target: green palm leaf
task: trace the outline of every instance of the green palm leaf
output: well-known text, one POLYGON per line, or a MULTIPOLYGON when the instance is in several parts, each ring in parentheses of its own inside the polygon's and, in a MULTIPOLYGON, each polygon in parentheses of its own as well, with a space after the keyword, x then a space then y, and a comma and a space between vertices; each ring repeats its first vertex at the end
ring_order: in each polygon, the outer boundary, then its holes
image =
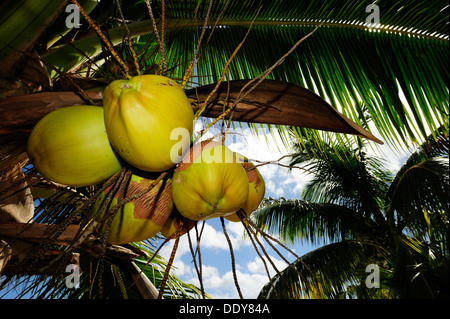
POLYGON ((449 194, 449 159, 444 157, 436 157, 411 166, 400 178, 397 185, 394 185, 395 189, 391 201, 391 209, 396 209, 398 213, 409 213, 415 209, 428 209, 432 208, 436 210, 448 211, 449 194))
POLYGON ((302 256, 274 277, 271 282, 265 285, 260 292, 258 298, 278 298, 282 299, 303 298, 334 298, 342 296, 348 284, 357 284, 361 279, 365 278, 364 274, 359 270, 361 267, 360 263, 364 260, 363 255, 362 245, 351 241, 344 241, 324 246, 314 250, 302 256), (346 268, 346 272, 341 270, 346 268))
POLYGON ((366 233, 369 229, 373 229, 374 223, 360 215, 355 213, 355 211, 340 205, 325 203, 314 203, 309 201, 292 199, 274 199, 270 198, 264 200, 260 208, 251 215, 257 226, 263 230, 278 234, 283 241, 295 242, 297 240, 308 241, 314 244, 318 244, 324 242, 335 242, 353 236, 359 237, 366 233))
MULTIPOLYGON (((385 28, 370 33, 364 26, 366 15, 364 4, 353 1, 331 1, 319 4, 309 4, 302 1, 273 1, 270 6, 264 3, 246 43, 234 61, 236 68, 230 68, 230 78, 253 77, 264 71, 292 46, 294 42, 307 34, 321 21, 326 25, 320 29, 271 74, 272 78, 300 84, 314 90, 357 123, 360 110, 357 105, 360 100, 366 105, 375 124, 384 139, 393 143, 405 143, 409 139, 418 142, 443 123, 448 128, 447 118, 448 112, 448 67, 442 63, 448 52, 448 30, 445 29, 447 6, 446 2, 435 2, 433 7, 416 2, 394 4, 380 1, 380 23, 391 27, 398 32, 388 32, 385 28), (400 89, 404 92, 408 104, 399 98, 400 89), (436 23, 422 23, 425 16, 436 23)), ((205 50, 204 59, 199 61, 199 65, 211 65, 206 71, 199 67, 199 76, 203 76, 202 85, 206 76, 209 81, 217 81, 217 74, 243 36, 259 3, 253 0, 243 5, 237 2, 229 5, 223 14, 221 25, 226 27, 217 30, 205 50)), ((200 6, 197 18, 205 16, 204 7, 200 6)), ((173 15, 177 17, 180 11, 176 11, 173 15)), ((214 15, 219 16, 217 7, 214 15)))
POLYGON ((425 143, 420 146, 416 151, 411 154, 397 173, 390 187, 386 197, 386 215, 392 219, 396 218, 404 224, 417 236, 421 237, 425 240, 432 240, 427 230, 433 229, 437 232, 434 236, 443 237, 447 231, 446 221, 448 221, 449 207, 449 159, 448 154, 449 136, 441 131, 435 135, 439 137, 437 143, 431 135, 425 143))

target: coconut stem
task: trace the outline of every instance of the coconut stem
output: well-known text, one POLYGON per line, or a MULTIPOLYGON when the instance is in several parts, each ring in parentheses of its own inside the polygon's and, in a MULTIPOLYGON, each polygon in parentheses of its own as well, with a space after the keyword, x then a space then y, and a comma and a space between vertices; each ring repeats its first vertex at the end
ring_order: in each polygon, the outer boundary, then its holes
POLYGON ((181 86, 184 89, 186 85, 188 80, 191 76, 192 75, 192 71, 198 60, 198 54, 200 47, 201 41, 202 43, 203 38, 209 18, 209 17, 211 10, 213 1, 211 0, 210 0, 208 8, 206 14, 203 27, 199 39, 196 49, 194 53, 194 56, 191 61, 183 77, 183 80, 181 86))
MULTIPOLYGON (((154 17, 150 2, 149 0, 145 0, 149 13, 151 20, 154 33, 157 41, 159 45, 159 47, 161 58, 164 73, 168 72, 167 71, 167 66, 165 58, 164 46, 159 35, 158 30, 156 25, 156 21, 154 17)), ((164 31, 164 26, 163 29, 164 31)))
POLYGON ((225 227, 224 218, 222 217, 220 217, 221 222, 224 234, 226 238, 230 251, 232 267, 232 270, 234 282, 239 295, 240 299, 243 299, 243 296, 238 282, 237 277, 235 266, 235 259, 232 244, 225 227))
MULTIPOLYGON (((276 247, 269 241, 271 240, 273 241, 289 252, 299 260, 310 274, 318 281, 317 275, 311 271, 311 270, 301 258, 279 240, 269 235, 257 227, 257 226, 250 218, 246 218, 246 222, 257 231, 262 235, 265 240, 271 247, 288 265, 288 267, 292 267, 299 277, 303 279, 306 283, 306 280, 303 275, 299 272, 297 268, 284 257, 282 253, 277 250, 276 247)), ((237 214, 241 221, 244 225, 244 227, 247 227, 244 222, 244 215, 241 210, 237 214)))
MULTIPOLYGON (((241 210, 243 210, 242 209, 237 212, 237 213, 240 218, 242 223, 247 230, 253 235, 255 240, 258 244, 260 247, 263 253, 266 257, 267 259, 270 263, 273 268, 281 278, 287 289, 289 289, 289 285, 288 283, 284 277, 280 276, 280 272, 276 266, 275 265, 271 258, 266 251, 263 244, 261 243, 257 237, 257 235, 256 231, 263 233, 257 228, 253 229, 247 225, 245 224, 241 210)), ((272 246, 272 247, 279 255, 279 252, 272 246)), ((267 243, 269 241, 263 236, 267 243)), ((248 221, 251 219, 247 218, 246 220, 248 221)), ((249 221, 249 225, 251 225, 250 223, 249 221)))
POLYGON ((230 57, 226 63, 222 71, 221 76, 219 80, 216 85, 212 91, 208 96, 203 104, 203 106, 197 111, 195 115, 195 119, 199 119, 198 118, 203 112, 206 108, 208 104, 209 101, 218 89, 224 78, 230 64, 246 40, 246 39, 249 34, 251 29, 252 29, 253 23, 258 15, 261 8, 262 7, 260 7, 257 12, 253 21, 243 39, 238 45, 235 49, 230 57))
POLYGON ((159 294, 157 299, 161 299, 163 295, 164 289, 169 275, 170 269, 172 265, 178 246, 180 238, 179 236, 175 241, 170 258, 166 267, 163 279, 161 283, 159 294))
POLYGON ((78 2, 77 0, 71 0, 78 8, 80 12, 89 24, 95 31, 100 38, 104 43, 108 49, 111 54, 124 71, 125 75, 127 78, 131 78, 130 74, 129 73, 129 68, 119 56, 111 43, 102 32, 98 26, 89 16, 83 8, 78 2))
POLYGON ((277 292, 275 289, 275 287, 271 276, 270 275, 266 261, 261 254, 255 242, 249 229, 247 229, 248 226, 249 225, 244 222, 244 219, 247 217, 243 217, 242 213, 240 213, 238 212, 237 214, 243 224, 248 236, 249 237, 256 252, 262 261, 267 275, 270 283, 275 292, 276 296, 278 296, 277 292))
POLYGON ((124 26, 126 30, 127 36, 127 42, 130 49, 132 55, 135 68, 138 75, 141 75, 141 71, 140 70, 138 61, 136 53, 132 45, 131 33, 126 23, 120 4, 119 0, 115 0, 116 4, 124 26))
MULTIPOLYGON (((107 242, 109 235, 111 225, 118 210, 111 210, 107 212, 103 218, 105 225, 105 230, 103 235, 101 238, 102 253, 101 255, 99 267, 100 268, 99 275, 99 295, 102 296, 103 290, 102 282, 104 269, 104 260, 107 246, 107 242)), ((114 196, 117 191, 120 190, 119 197, 119 201, 125 197, 125 191, 129 182, 131 178, 131 171, 127 170, 124 175, 124 171, 121 171, 119 178, 115 183, 113 188, 107 197, 114 196)), ((103 202, 104 205, 105 203, 109 204, 111 200, 111 197, 103 202)), ((102 214, 103 209, 98 211, 102 214)))
MULTIPOLYGON (((197 273, 197 277, 198 277, 200 283, 200 287, 203 299, 205 299, 205 293, 202 278, 201 264, 201 260, 199 257, 199 265, 197 265, 196 257, 196 252, 198 249, 199 251, 199 239, 197 236, 198 241, 197 242, 197 249, 194 251, 189 231, 187 234, 188 238, 189 246, 193 259, 195 269, 197 273)), ((196 228, 196 232, 197 234, 197 230, 196 228)))

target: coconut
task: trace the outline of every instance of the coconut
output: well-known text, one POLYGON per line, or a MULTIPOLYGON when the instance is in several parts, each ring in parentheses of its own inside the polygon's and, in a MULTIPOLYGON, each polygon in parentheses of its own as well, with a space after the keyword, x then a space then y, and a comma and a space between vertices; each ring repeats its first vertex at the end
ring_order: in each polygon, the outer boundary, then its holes
POLYGON ((27 145, 27 153, 36 170, 45 177, 55 182, 75 187, 87 186, 103 182, 121 169, 121 164, 110 144, 105 129, 102 107, 85 105, 66 107, 49 113, 36 124, 29 137, 27 145))
POLYGON ((176 165, 181 159, 183 152, 188 150, 193 129, 194 114, 190 103, 182 88, 173 80, 163 76, 155 75, 143 75, 134 77, 129 80, 116 80, 109 84, 103 92, 103 101, 106 130, 111 143, 120 156, 130 164, 144 171, 159 172, 169 169, 176 165))
MULTIPOLYGON (((173 206, 171 188, 171 180, 167 179, 159 182, 148 192, 141 196, 132 200, 121 207, 114 216, 108 231, 108 222, 103 223, 99 228, 99 235, 107 234, 108 242, 112 244, 123 244, 145 240, 154 236, 161 230, 171 214, 173 206)), ((108 187, 97 199, 94 208, 96 212, 101 214, 101 218, 105 217, 105 213, 117 206, 119 195, 125 186, 125 197, 133 196, 148 189, 154 181, 154 180, 138 176, 133 174, 130 180, 126 185, 123 180, 119 189, 114 195, 109 203, 105 203, 106 208, 101 212, 99 211, 104 203, 107 195, 112 190, 112 186, 108 187)))
MULTIPOLYGON (((254 211, 259 207, 259 205, 264 197, 265 191, 265 183, 263 178, 258 170, 254 164, 247 161, 242 163, 247 175, 249 186, 248 198, 246 202, 242 208, 248 217, 254 211)), ((227 220, 234 222, 239 222, 240 219, 236 212, 235 214, 224 216, 227 220)))
POLYGON ((211 141, 204 141, 194 145, 184 157, 174 172, 172 186, 173 197, 174 203, 181 215, 191 220, 203 220, 223 216, 234 213, 244 205, 247 199, 249 187, 246 172, 241 164, 242 158, 225 146, 217 142, 211 141))

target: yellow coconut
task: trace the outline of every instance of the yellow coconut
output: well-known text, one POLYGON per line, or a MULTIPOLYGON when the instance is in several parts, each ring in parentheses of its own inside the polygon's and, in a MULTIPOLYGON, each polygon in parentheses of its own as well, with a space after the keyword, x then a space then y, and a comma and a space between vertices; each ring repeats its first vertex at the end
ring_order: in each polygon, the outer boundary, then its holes
MULTIPOLYGON (((156 235, 162 228, 167 221, 172 211, 173 206, 171 190, 171 179, 166 180, 162 180, 153 187, 150 191, 126 204, 119 208, 115 216, 107 233, 109 243, 114 244, 123 244, 145 240, 156 235)), ((105 208, 100 216, 104 219, 106 211, 107 213, 117 205, 119 195, 122 189, 126 187, 125 197, 133 196, 149 188, 154 180, 141 177, 133 174, 127 186, 124 181, 110 202, 105 204, 105 208)), ((95 204, 95 211, 99 211, 106 198, 107 194, 113 189, 111 185, 104 193, 99 196, 95 204)), ((105 234, 107 227, 107 223, 103 223, 99 229, 100 235, 105 234)))
POLYGON ((247 199, 249 187, 246 173, 241 163, 243 159, 238 157, 237 154, 218 142, 204 141, 193 146, 185 156, 177 167, 173 175, 172 188, 174 203, 181 215, 191 220, 202 220, 211 218, 224 216, 235 212, 243 206, 247 199))
POLYGON ((33 129, 29 137, 27 147, 27 153, 37 171, 45 177, 55 182, 75 187, 87 186, 103 182, 121 169, 121 164, 110 144, 105 129, 102 107, 84 105, 86 106, 77 106, 67 107, 51 112, 39 121, 33 129))
MULTIPOLYGON (((263 178, 258 170, 253 163, 247 161, 242 164, 246 172, 249 184, 249 188, 248 197, 246 202, 242 208, 248 217, 254 210, 256 210, 264 197, 265 191, 265 183, 263 178)), ((227 220, 234 222, 239 222, 240 219, 236 212, 235 214, 224 216, 227 220)))
POLYGON ((175 81, 163 76, 155 75, 143 75, 134 77, 129 80, 115 80, 104 89, 103 100, 106 130, 111 143, 120 156, 130 164, 142 170, 152 172, 159 172, 169 169, 181 160, 183 153, 189 149, 190 137, 193 131, 194 114, 190 103, 183 90, 175 81))

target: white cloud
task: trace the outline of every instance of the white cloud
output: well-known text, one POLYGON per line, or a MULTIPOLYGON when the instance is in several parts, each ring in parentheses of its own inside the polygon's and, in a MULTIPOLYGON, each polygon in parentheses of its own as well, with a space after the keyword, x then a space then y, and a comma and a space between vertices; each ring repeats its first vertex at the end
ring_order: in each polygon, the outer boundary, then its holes
MULTIPOLYGON (((223 286, 223 280, 220 275, 219 272, 218 268, 211 266, 206 265, 202 267, 202 278, 203 284, 206 290, 211 289, 216 289, 223 286)), ((197 279, 198 281, 198 276, 197 279)))
POLYGON ((269 271, 270 276, 274 276, 276 274, 276 270, 273 268, 272 264, 273 263, 278 271, 280 271, 287 267, 287 263, 281 259, 279 259, 269 255, 269 257, 272 263, 269 262, 267 258, 268 257, 262 257, 264 258, 264 262, 263 261, 259 256, 256 256, 254 260, 250 262, 247 263, 247 268, 249 272, 254 273, 263 274, 267 274, 266 267, 267 267, 268 272, 269 271), (265 267, 264 263, 265 261, 266 266, 265 267))
MULTIPOLYGON (((258 274, 251 274, 243 273, 238 270, 237 269, 236 274, 237 278, 240 289, 244 298, 257 298, 258 295, 263 286, 269 281, 268 277, 266 275, 258 274)), ((234 287, 234 282, 232 272, 227 272, 224 276, 228 282, 232 281, 234 287)), ((238 294, 236 290, 234 297, 237 298, 238 294)))
MULTIPOLYGON (((219 270, 215 267, 209 266, 203 266, 202 271, 202 281, 206 292, 216 299, 234 299, 239 298, 235 282, 233 273, 231 270, 220 276, 219 270)), ((236 274, 238 285, 244 298, 256 298, 262 288, 269 280, 266 275, 244 273, 239 270, 236 270, 236 274)), ((189 282, 200 287, 200 283, 198 277, 194 277, 189 280, 189 282)))
POLYGON ((228 147, 234 151, 238 152, 252 160, 267 161, 272 161, 277 160, 288 152, 284 146, 280 137, 278 134, 273 134, 262 128, 258 129, 258 138, 251 132, 250 128, 244 128, 241 133, 232 135, 227 140, 228 147))

